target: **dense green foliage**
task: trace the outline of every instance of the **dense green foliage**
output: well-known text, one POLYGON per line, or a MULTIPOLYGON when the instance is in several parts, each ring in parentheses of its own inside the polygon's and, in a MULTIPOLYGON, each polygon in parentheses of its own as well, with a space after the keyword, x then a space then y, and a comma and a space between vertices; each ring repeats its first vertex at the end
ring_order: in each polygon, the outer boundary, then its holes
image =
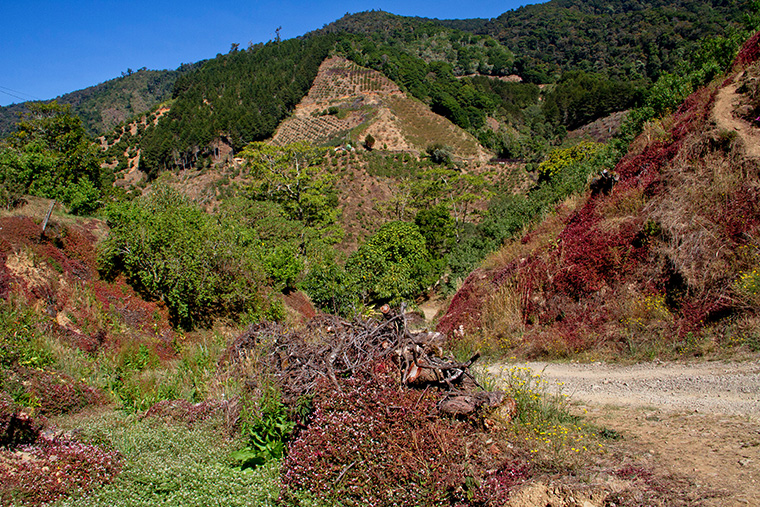
POLYGON ((480 223, 476 225, 468 224, 456 245, 452 249, 448 262, 450 274, 448 288, 454 288, 456 280, 465 278, 476 265, 489 253, 495 250, 506 240, 522 232, 524 228, 555 208, 557 204, 571 194, 582 191, 586 186, 589 176, 611 166, 623 154, 611 146, 603 149, 586 149, 573 147, 556 151, 551 156, 550 166, 546 166, 546 172, 552 176, 543 179, 524 196, 505 191, 500 193, 490 201, 488 209, 480 223))
POLYGON ((372 302, 398 304, 404 300, 410 300, 424 291, 426 283, 430 283, 431 269, 425 239, 414 224, 398 221, 385 224, 373 235, 367 239, 349 259, 346 264, 346 271, 355 276, 360 294, 372 302))
POLYGON ((32 103, 28 105, 28 111, 18 124, 16 132, 0 146, 0 198, 4 207, 11 207, 26 193, 59 200, 69 205, 75 214, 90 213, 98 207, 102 191, 110 186, 110 174, 100 168, 100 153, 97 146, 87 135, 80 119, 72 114, 69 106, 64 106, 55 103, 32 103))
POLYGON ((545 95, 542 107, 547 120, 556 125, 561 125, 569 129, 575 129, 610 113, 627 109, 639 101, 642 91, 629 82, 624 82, 608 79, 602 75, 577 71, 564 73, 552 91, 545 95))
POLYGON ((530 82, 552 82, 563 72, 573 70, 602 73, 612 78, 635 81, 644 78, 654 81, 664 72, 673 72, 682 60, 689 57, 702 39, 724 34, 730 26, 738 27, 749 10, 750 2, 743 0, 724 1, 716 0, 695 2, 690 0, 640 2, 636 0, 592 1, 579 0, 553 0, 542 4, 530 5, 505 13, 474 31, 494 37, 519 56, 515 63, 515 71, 530 82))
POLYGON ((394 221, 385 224, 374 234, 365 240, 347 261, 344 268, 331 260, 315 265, 301 285, 318 307, 344 315, 359 314, 365 305, 399 304, 404 301, 410 302, 425 291, 437 278, 439 271, 426 243, 426 239, 415 224, 401 221, 394 221))
POLYGON ((290 219, 302 222, 305 226, 324 227, 332 225, 335 221, 337 210, 336 176, 324 165, 325 150, 317 148, 303 142, 298 142, 282 147, 276 147, 260 141, 249 145, 240 155, 245 158, 250 169, 251 182, 250 187, 250 196, 256 200, 271 201, 281 205, 290 219))
POLYGON ((425 55, 426 60, 435 59, 436 52, 450 51, 445 60, 464 73, 483 72, 471 62, 484 60, 474 49, 458 40, 464 50, 460 56, 459 47, 445 48, 435 42, 436 30, 430 26, 434 24, 465 36, 471 34, 496 39, 503 47, 498 49, 515 55, 506 74, 517 73, 529 82, 547 83, 555 81, 566 71, 581 71, 602 74, 611 78, 627 81, 656 80, 662 72, 672 72, 699 44, 702 39, 724 34, 729 27, 738 28, 747 18, 752 3, 746 0, 693 2, 685 0, 670 2, 662 0, 645 3, 634 0, 617 0, 610 2, 575 0, 553 0, 505 12, 496 19, 435 20, 402 17, 379 11, 350 14, 327 26, 322 30, 334 32, 342 31, 370 36, 378 42, 406 45, 412 54, 425 55), (478 56, 468 59, 468 53, 478 56), (415 50, 415 45, 426 51, 415 50))
POLYGON ((281 317, 281 309, 268 300, 268 293, 292 283, 301 271, 301 260, 295 248, 305 234, 301 225, 287 219, 282 209, 271 203, 258 203, 241 199, 230 201, 214 216, 167 187, 158 184, 146 198, 109 205, 106 210, 111 231, 100 252, 101 271, 110 276, 123 272, 134 286, 148 297, 164 301, 176 323, 186 328, 205 322, 215 315, 229 315, 243 319, 256 320, 265 317, 277 320, 281 317))
POLYGON ((253 468, 263 465, 269 461, 282 458, 285 452, 285 445, 295 427, 295 422, 290 420, 287 407, 282 403, 280 391, 273 385, 268 385, 264 389, 256 407, 244 401, 241 413, 240 432, 248 441, 246 447, 232 454, 232 458, 239 462, 241 469, 253 468))
MULTIPOLYGON (((465 31, 445 27, 435 21, 394 15, 380 11, 374 11, 348 15, 327 26, 319 32, 349 34, 359 35, 362 47, 361 52, 368 62, 376 63, 377 57, 383 53, 397 49, 416 59, 422 59, 425 63, 442 62, 450 64, 455 75, 483 74, 497 76, 505 76, 512 72, 514 54, 489 36, 474 35, 465 31)), ((398 69, 412 85, 416 77, 405 69, 398 69)), ((345 39, 339 49, 348 52, 345 39)), ((386 68, 393 69, 396 65, 390 64, 386 68)))
POLYGON ((225 137, 236 150, 242 149, 248 142, 266 139, 309 90, 320 64, 334 44, 334 36, 324 36, 258 44, 241 51, 235 50, 208 61, 200 69, 183 75, 176 81, 173 94, 174 100, 170 113, 155 126, 149 126, 140 142, 142 150, 141 169, 153 177, 163 170, 177 166, 184 168, 193 167, 202 155, 208 154, 209 144, 214 138, 225 137))

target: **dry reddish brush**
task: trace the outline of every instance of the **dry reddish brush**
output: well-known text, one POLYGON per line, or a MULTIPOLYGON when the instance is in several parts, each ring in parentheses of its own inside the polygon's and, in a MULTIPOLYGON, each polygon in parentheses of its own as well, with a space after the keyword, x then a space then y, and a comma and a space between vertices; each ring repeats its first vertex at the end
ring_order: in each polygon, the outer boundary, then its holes
POLYGON ((348 321, 328 315, 317 316, 300 329, 288 329, 276 324, 256 324, 232 343, 220 364, 244 373, 250 394, 267 390, 268 383, 275 383, 298 426, 282 466, 281 474, 284 485, 282 501, 295 505, 307 496, 326 504, 365 505, 502 505, 512 489, 532 476, 520 452, 511 448, 500 433, 516 406, 501 392, 482 392, 467 368, 478 356, 463 364, 441 353, 438 333, 409 332, 403 307, 398 314, 387 308, 384 318, 348 321), (302 408, 312 406, 312 412, 306 417, 302 408), (495 409, 507 407, 501 416, 495 409))
POLYGON ((469 422, 437 416, 437 406, 445 394, 431 390, 410 390, 399 386, 396 367, 386 362, 380 362, 350 378, 340 380, 338 390, 329 382, 320 382, 315 398, 315 409, 308 426, 290 445, 288 455, 283 463, 282 476, 284 485, 283 498, 289 503, 305 492, 328 505, 337 501, 347 505, 503 505, 512 490, 533 475, 523 456, 518 456, 501 440, 479 431, 469 422))
POLYGON ((37 369, 18 368, 5 382, 17 382, 23 385, 28 396, 36 401, 36 412, 45 416, 54 416, 77 411, 90 406, 96 406, 106 401, 105 395, 98 390, 84 383, 64 374, 37 369))
POLYGON ((40 437, 36 442, 18 447, 15 451, 0 449, 0 499, 4 505, 39 505, 66 497, 75 491, 86 492, 112 481, 121 469, 121 459, 116 452, 103 449, 94 445, 82 443, 68 437, 40 437))
POLYGON ((82 224, 62 225, 52 221, 43 235, 39 224, 28 217, 0 217, 0 225, 3 235, 0 241, 0 294, 5 299, 14 294, 30 305, 40 307, 50 318, 51 333, 64 342, 89 353, 95 353, 103 346, 119 348, 119 338, 110 330, 114 321, 132 328, 142 334, 160 338, 154 345, 162 356, 171 355, 170 345, 175 335, 169 322, 167 308, 159 302, 146 302, 127 283, 123 277, 107 282, 99 278, 97 268, 96 237, 92 231, 93 225, 82 224))
MULTIPOLYGON (((654 136, 647 130, 614 169, 620 179, 610 195, 589 195, 584 205, 571 212, 551 241, 538 246, 533 232, 521 238, 522 248, 507 247, 502 254, 492 257, 490 269, 473 273, 453 299, 437 328, 455 341, 464 336, 501 335, 501 343, 530 355, 561 356, 586 352, 591 355, 627 351, 635 354, 652 344, 665 354, 703 354, 715 345, 704 341, 709 329, 731 324, 727 318, 756 311, 746 304, 746 296, 755 288, 755 274, 760 255, 756 241, 760 232, 760 174, 757 160, 747 158, 733 139, 723 139, 710 120, 718 87, 715 83, 690 95, 673 115, 659 123, 662 132, 654 136), (509 324, 505 324, 488 308, 513 307, 519 301, 519 309, 509 312, 509 324), (525 327, 515 326, 515 312, 520 314, 525 327), (510 298, 502 304, 492 300, 510 298), (485 310, 488 318, 480 319, 485 310)), ((737 61, 751 64, 758 40, 756 36, 748 42, 737 61)))

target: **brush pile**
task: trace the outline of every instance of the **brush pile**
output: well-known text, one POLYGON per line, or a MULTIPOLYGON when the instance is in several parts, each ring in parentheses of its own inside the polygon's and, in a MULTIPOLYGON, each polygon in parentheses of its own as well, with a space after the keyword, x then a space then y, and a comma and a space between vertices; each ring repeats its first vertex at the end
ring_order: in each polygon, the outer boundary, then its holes
POLYGON ((490 392, 483 389, 469 370, 480 356, 478 352, 464 363, 444 354, 442 347, 444 336, 436 332, 413 332, 408 329, 404 305, 396 313, 386 306, 382 308, 384 318, 349 321, 332 315, 319 315, 310 320, 302 329, 292 330, 275 323, 255 324, 235 340, 228 349, 223 363, 240 364, 250 360, 254 354, 268 374, 275 379, 281 390, 284 404, 291 405, 301 398, 313 394, 319 383, 326 380, 337 390, 341 389, 339 378, 352 377, 378 363, 392 361, 398 369, 399 383, 405 387, 442 390, 446 393, 438 405, 439 413, 451 416, 474 416, 484 410, 494 409, 506 405, 511 408, 505 412, 513 412, 514 403, 501 392, 490 392))

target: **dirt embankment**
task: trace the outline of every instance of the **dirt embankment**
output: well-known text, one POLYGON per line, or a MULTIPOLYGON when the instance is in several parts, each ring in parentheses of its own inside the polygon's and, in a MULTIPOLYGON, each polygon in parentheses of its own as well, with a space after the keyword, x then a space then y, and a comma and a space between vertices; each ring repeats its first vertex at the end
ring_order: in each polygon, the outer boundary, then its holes
MULTIPOLYGON (((529 368, 540 374, 556 389, 568 394, 575 403, 574 409, 585 416, 588 421, 620 433, 640 459, 662 473, 687 477, 694 488, 695 506, 760 506, 760 359, 747 362, 651 363, 622 366, 597 363, 577 364, 528 363, 529 368)), ((495 366, 490 369, 497 373, 501 367, 495 366)))

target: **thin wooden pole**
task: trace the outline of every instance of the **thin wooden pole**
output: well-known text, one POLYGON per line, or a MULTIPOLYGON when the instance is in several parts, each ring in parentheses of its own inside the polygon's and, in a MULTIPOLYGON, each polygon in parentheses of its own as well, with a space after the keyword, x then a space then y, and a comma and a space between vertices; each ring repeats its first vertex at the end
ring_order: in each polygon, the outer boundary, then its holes
POLYGON ((42 225, 42 234, 44 234, 53 210, 56 203, 56 202, 55 198, 51 203, 48 211, 42 225))

